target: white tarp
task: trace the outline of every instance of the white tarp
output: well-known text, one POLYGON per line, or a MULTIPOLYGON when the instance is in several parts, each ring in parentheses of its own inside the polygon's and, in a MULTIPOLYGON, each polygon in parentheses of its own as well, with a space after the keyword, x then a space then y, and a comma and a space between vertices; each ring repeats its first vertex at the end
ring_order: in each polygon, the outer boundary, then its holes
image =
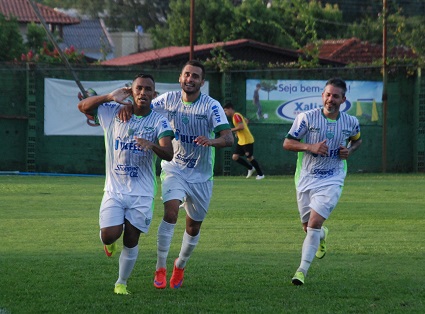
MULTIPOLYGON (((50 78, 45 78, 44 107, 44 134, 48 136, 54 135, 87 136, 103 136, 103 130, 98 126, 90 126, 87 122, 86 116, 78 110, 77 105, 79 101, 78 94, 80 91, 75 81, 50 78)), ((81 81, 82 86, 86 89, 91 88, 95 90, 98 95, 109 93, 115 89, 123 87, 127 84, 131 84, 131 80, 118 80, 116 81, 81 81)), ((172 84, 166 83, 155 83, 156 91, 160 94, 169 91, 180 90, 181 88, 179 83, 172 84)), ((203 93, 208 94, 209 90, 209 84, 207 80, 201 90, 203 93)))

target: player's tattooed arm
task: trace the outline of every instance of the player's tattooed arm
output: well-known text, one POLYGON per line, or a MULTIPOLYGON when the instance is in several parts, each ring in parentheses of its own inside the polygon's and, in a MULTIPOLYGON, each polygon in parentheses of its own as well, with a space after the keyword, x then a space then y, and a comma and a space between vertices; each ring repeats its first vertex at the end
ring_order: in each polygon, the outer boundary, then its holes
POLYGON ((234 137, 233 137, 232 133, 226 133, 223 137, 225 143, 225 147, 229 147, 233 145, 234 141, 234 137))
POLYGON ((214 146, 219 148, 226 147, 230 147, 232 146, 234 142, 234 138, 231 130, 229 129, 224 130, 220 131, 220 135, 216 140, 218 141, 217 145, 214 145, 214 146))
POLYGON ((204 136, 200 136, 195 139, 195 141, 197 145, 206 147, 209 146, 213 146, 217 148, 227 147, 233 145, 234 139, 232 133, 230 129, 226 129, 228 130, 223 130, 219 132, 220 136, 219 137, 214 139, 210 139, 204 136))

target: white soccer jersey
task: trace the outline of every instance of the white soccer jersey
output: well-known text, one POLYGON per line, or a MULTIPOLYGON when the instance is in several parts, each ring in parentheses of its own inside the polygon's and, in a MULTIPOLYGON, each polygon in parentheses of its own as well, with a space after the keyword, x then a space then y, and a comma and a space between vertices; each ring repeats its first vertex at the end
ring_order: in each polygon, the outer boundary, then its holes
POLYGON ((162 94, 153 101, 153 110, 161 113, 168 119, 175 134, 173 142, 174 154, 173 160, 169 162, 163 160, 161 164, 163 171, 176 174, 183 177, 188 183, 198 183, 213 179, 213 169, 215 157, 215 148, 198 146, 194 141, 198 136, 205 136, 211 139, 215 139, 215 134, 225 129, 231 129, 226 117, 224 111, 219 102, 207 95, 201 93, 197 100, 188 105, 183 103, 181 90, 162 94))
POLYGON ((105 103, 98 107, 97 116, 100 124, 104 131, 106 152, 106 177, 104 190, 107 191, 129 195, 147 196, 154 197, 157 191, 156 170, 156 155, 152 150, 144 151, 136 147, 136 143, 135 136, 157 143, 159 139, 165 136, 174 136, 168 121, 163 116, 152 111, 146 116, 141 117, 133 115, 128 122, 123 122, 118 119, 117 114, 121 105, 112 101, 111 103, 105 103))
POLYGON ((344 181, 346 174, 346 161, 339 158, 339 150, 340 146, 346 146, 350 137, 354 137, 360 133, 360 127, 358 119, 343 112, 340 112, 337 120, 331 120, 325 117, 321 109, 314 109, 309 111, 298 114, 287 136, 290 139, 296 139, 309 144, 317 143, 326 139, 326 143, 329 148, 328 152, 328 156, 323 157, 309 152, 299 152, 296 171, 295 180, 298 191, 304 191, 321 186, 333 184, 343 186, 344 181))

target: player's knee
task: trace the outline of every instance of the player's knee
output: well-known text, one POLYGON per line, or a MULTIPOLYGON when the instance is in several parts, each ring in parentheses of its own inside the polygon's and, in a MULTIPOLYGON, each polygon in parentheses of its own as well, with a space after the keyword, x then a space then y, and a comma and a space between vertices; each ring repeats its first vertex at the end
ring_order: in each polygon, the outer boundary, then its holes
POLYGON ((104 244, 109 245, 113 243, 121 236, 122 232, 122 225, 121 227, 117 226, 113 226, 115 227, 102 228, 101 233, 101 239, 104 244))
POLYGON ((193 237, 198 235, 200 231, 202 221, 198 223, 190 223, 186 225, 186 231, 189 235, 193 237))
POLYGON ((232 160, 237 161, 239 159, 239 155, 235 154, 232 155, 232 160))
POLYGON ((164 204, 164 213, 163 220, 168 223, 170 224, 174 224, 177 222, 179 210, 180 201, 178 200, 171 200, 173 201, 169 201, 164 204))

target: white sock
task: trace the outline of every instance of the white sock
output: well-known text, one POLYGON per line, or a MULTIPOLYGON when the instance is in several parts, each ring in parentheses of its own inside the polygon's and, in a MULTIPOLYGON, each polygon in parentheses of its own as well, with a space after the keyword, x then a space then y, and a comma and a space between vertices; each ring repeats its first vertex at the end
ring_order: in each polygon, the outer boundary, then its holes
POLYGON ((323 240, 325 237, 325 233, 323 227, 320 229, 320 240, 323 240))
POLYGON ((190 236, 185 230, 183 237, 183 239, 179 257, 176 262, 176 267, 180 268, 184 268, 192 253, 199 241, 200 236, 200 232, 195 236, 190 236))
POLYGON ((304 275, 306 275, 311 263, 312 262, 314 258, 320 243, 320 239, 321 229, 316 229, 308 227, 307 228, 307 233, 304 242, 303 241, 302 252, 301 263, 299 267, 299 271, 303 271, 304 275))
POLYGON ((171 224, 166 222, 162 220, 158 228, 157 239, 157 258, 156 271, 160 268, 166 268, 166 262, 171 243, 172 238, 174 233, 175 224, 171 224))
POLYGON ((119 260, 119 277, 116 283, 123 284, 127 284, 127 280, 130 276, 136 262, 138 255, 138 251, 139 249, 137 244, 135 247, 131 248, 124 246, 121 252, 119 260))

